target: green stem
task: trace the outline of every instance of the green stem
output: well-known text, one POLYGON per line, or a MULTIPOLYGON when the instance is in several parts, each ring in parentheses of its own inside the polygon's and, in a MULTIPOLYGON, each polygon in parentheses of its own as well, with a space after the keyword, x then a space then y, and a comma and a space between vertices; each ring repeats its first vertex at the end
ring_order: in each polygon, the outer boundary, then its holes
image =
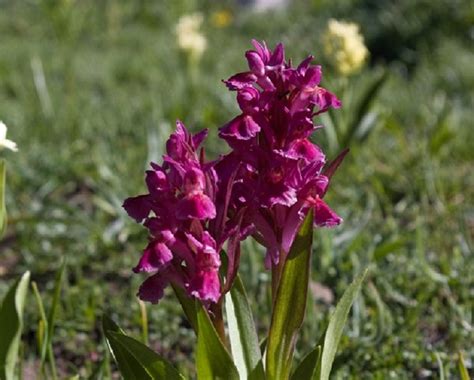
POLYGON ((283 252, 280 252, 280 259, 278 264, 276 265, 272 265, 272 303, 274 303, 277 295, 279 284, 281 277, 284 265, 286 258, 283 252))
POLYGON ((225 333, 225 327, 223 318, 222 305, 222 300, 217 303, 212 305, 210 309, 211 313, 210 317, 213 324, 219 336, 223 343, 226 347, 230 347, 225 333))

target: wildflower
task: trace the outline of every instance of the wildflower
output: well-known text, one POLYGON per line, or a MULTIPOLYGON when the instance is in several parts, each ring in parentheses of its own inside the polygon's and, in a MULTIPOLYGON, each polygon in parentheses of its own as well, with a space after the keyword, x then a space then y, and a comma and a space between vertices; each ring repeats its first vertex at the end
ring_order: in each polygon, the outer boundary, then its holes
MULTIPOLYGON (((227 224, 226 211, 222 210, 223 202, 216 208, 216 198, 227 196, 218 192, 217 185, 217 178, 213 162, 204 162, 203 150, 198 157, 197 150, 207 134, 207 129, 192 136, 182 123, 178 121, 176 130, 168 140, 162 166, 152 162, 151 167, 146 173, 147 194, 126 199, 123 206, 129 215, 148 229, 150 234, 149 242, 134 270, 136 272, 153 273, 141 286, 138 295, 142 300, 156 303, 161 299, 165 287, 171 283, 184 289, 189 295, 197 298, 204 302, 217 302, 221 295, 221 283, 218 272, 221 264, 219 253, 226 240, 239 232, 231 222, 227 224)), ((233 252, 239 239, 228 245, 228 251, 233 252)), ((228 275, 227 280, 232 281, 228 275)))
POLYGON ((322 199, 327 191, 330 178, 322 173, 327 159, 322 150, 309 139, 311 134, 320 127, 313 124, 313 117, 332 108, 340 108, 340 101, 329 91, 319 86, 322 76, 321 67, 311 65, 311 55, 296 67, 285 61, 284 47, 280 43, 272 52, 263 44, 253 40, 255 49, 246 53, 249 71, 237 74, 225 81, 229 89, 236 92, 241 114, 220 128, 219 134, 234 150, 215 166, 219 176, 225 178, 225 172, 232 168, 237 171, 231 203, 234 212, 246 206, 247 211, 242 226, 254 227, 253 236, 267 248, 266 266, 276 265, 288 253, 298 228, 311 207, 314 211, 314 225, 331 227, 339 224, 343 220, 334 213, 322 199))
POLYGON ((6 148, 16 152, 18 150, 17 145, 16 143, 6 138, 7 132, 7 127, 4 123, 0 121, 0 151, 2 148, 6 148))
POLYGON ((332 19, 329 20, 327 30, 323 37, 324 52, 335 68, 343 75, 349 75, 357 71, 362 67, 368 56, 368 51, 364 43, 364 39, 360 32, 358 24, 339 21, 332 19))
POLYGON ((193 14, 185 15, 180 18, 176 26, 177 43, 180 49, 190 56, 194 60, 199 60, 207 47, 207 42, 206 37, 202 34, 200 30, 203 20, 203 16, 199 13, 195 13, 193 14))
POLYGON ((213 25, 218 28, 224 28, 228 26, 229 26, 232 21, 233 17, 231 12, 227 10, 219 10, 221 11, 216 11, 212 14, 211 19, 213 25))

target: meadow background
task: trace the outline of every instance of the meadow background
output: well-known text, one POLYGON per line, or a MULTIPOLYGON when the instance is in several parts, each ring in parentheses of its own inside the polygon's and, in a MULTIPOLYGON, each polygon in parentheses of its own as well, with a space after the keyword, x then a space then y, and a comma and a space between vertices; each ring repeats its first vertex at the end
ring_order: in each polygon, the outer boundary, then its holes
MULTIPOLYGON (((282 40, 296 63, 311 52, 324 67, 324 86, 344 95, 337 125, 316 133, 313 139, 334 157, 339 149, 349 145, 352 150, 335 176, 329 196, 331 204, 346 220, 338 229, 316 231, 310 303, 296 356, 314 345, 327 322, 330 311, 352 278, 365 266, 371 267, 369 278, 353 309, 333 372, 335 378, 393 379, 457 378, 457 351, 462 351, 472 374, 474 353, 474 205, 473 146, 474 136, 474 6, 469 0, 377 0, 293 0, 286 9, 255 12, 254 8, 229 1, 0 0, 0 117, 9 127, 9 137, 18 143, 19 153, 4 153, 8 161, 7 189, 8 229, 0 245, 0 298, 18 275, 30 269, 47 309, 52 301, 55 274, 66 257, 67 263, 53 341, 59 379, 78 374, 83 378, 100 378, 94 371, 100 367, 106 352, 100 328, 100 316, 107 311, 131 336, 141 337, 140 307, 135 296, 141 278, 131 272, 145 243, 146 231, 133 223, 120 208, 124 198, 144 191, 143 172, 150 160, 159 160, 166 139, 178 117, 193 130, 210 128, 209 151, 215 156, 228 148, 217 139, 217 128, 237 114, 236 101, 220 81, 247 67, 243 54, 252 38, 263 39, 271 46, 282 40), (371 58, 361 73, 342 79, 323 57, 321 39, 330 17, 359 23, 371 58), (182 15, 200 11, 208 46, 201 60, 190 63, 176 45, 175 25, 182 15), (337 143, 331 138, 331 131, 346 136, 337 143)), ((174 297, 167 297, 157 306, 147 305, 150 345, 186 372, 191 371, 194 337, 174 297)), ((263 270, 263 253, 255 244, 245 243, 241 269, 257 320, 257 327, 264 331, 269 322, 268 274, 263 270)), ((33 379, 37 371, 39 310, 31 292, 26 307, 22 352, 24 379, 33 379)))

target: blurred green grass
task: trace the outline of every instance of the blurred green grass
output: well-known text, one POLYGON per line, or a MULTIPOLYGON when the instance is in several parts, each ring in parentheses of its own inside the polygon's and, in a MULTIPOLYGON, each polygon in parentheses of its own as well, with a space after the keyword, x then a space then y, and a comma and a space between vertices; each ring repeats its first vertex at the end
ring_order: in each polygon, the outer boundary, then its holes
MULTIPOLYGON (((177 2, 64 0, 0 1, 0 117, 9 127, 9 136, 19 144, 20 153, 8 155, 7 201, 10 227, 0 246, 0 294, 23 270, 30 269, 47 306, 51 303, 55 274, 64 256, 68 262, 53 344, 60 374, 90 374, 104 353, 98 317, 106 310, 138 338, 140 322, 139 306, 134 295, 141 279, 130 273, 146 238, 145 230, 133 224, 120 208, 123 198, 144 191, 143 171, 150 160, 159 160, 164 141, 178 117, 194 130, 210 127, 209 151, 212 156, 227 149, 216 137, 217 128, 237 113, 234 97, 219 81, 246 67, 242 52, 249 48, 250 38, 265 39, 270 45, 283 40, 295 62, 312 52, 323 65, 326 86, 330 88, 337 74, 323 62, 320 38, 330 16, 359 22, 372 55, 370 67, 347 84, 356 96, 362 82, 383 66, 390 76, 374 106, 383 116, 366 140, 351 143, 351 152, 334 178, 329 200, 346 221, 339 229, 317 231, 313 276, 313 299, 296 355, 301 355, 318 339, 333 304, 360 268, 371 266, 370 279, 354 308, 336 365, 336 378, 438 378, 440 359, 447 378, 455 377, 457 352, 462 349, 472 372, 474 329, 474 260, 472 254, 474 227, 473 126, 474 73, 472 44, 474 9, 468 1, 379 1, 293 1, 289 9, 263 14, 235 6, 233 2, 181 1, 177 2), (181 15, 196 11, 204 13, 208 49, 199 65, 190 69, 175 43, 174 26, 181 15), (231 24, 221 29, 211 23, 213 12, 225 9, 233 14, 231 24)), ((193 337, 176 302, 170 296, 157 306, 148 305, 151 346, 182 368, 191 368, 193 337)), ((262 251, 249 241, 244 248, 242 270, 262 332, 268 324, 269 296, 266 290, 269 276, 262 269, 262 251)), ((24 367, 33 366, 38 357, 36 338, 39 313, 30 297, 24 341, 24 367)), ((327 148, 326 134, 319 131, 314 141, 327 148)))

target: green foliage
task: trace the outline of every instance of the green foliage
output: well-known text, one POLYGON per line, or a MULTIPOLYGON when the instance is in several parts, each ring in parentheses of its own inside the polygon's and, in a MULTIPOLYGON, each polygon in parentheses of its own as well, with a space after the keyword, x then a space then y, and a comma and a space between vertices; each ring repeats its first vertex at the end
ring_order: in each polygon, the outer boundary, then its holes
MULTIPOLYGON (((363 143, 355 134, 350 151, 332 180, 327 200, 345 220, 338 229, 316 231, 307 314, 295 351, 295 361, 300 362, 328 324, 331 311, 352 280, 354 274, 370 264, 371 281, 378 292, 379 300, 368 290, 355 301, 346 329, 350 339, 342 337, 332 371, 335 378, 396 378, 436 377, 439 371, 438 353, 447 379, 459 377, 457 352, 462 348, 466 359, 474 357, 472 318, 473 259, 472 208, 474 201, 474 180, 472 174, 474 56, 469 29, 474 15, 468 1, 319 1, 294 1, 282 12, 254 13, 225 2, 233 18, 230 26, 219 30, 210 22, 213 11, 222 9, 222 2, 175 1, 164 6, 154 1, 66 1, 30 2, 7 0, 0 5, 0 28, 2 43, 0 58, 0 117, 9 127, 10 138, 26 149, 8 157, 8 232, 0 242, 0 299, 20 274, 30 269, 41 291, 47 312, 54 293, 54 276, 64 255, 68 260, 68 276, 64 276, 61 302, 55 322, 54 345, 59 378, 92 373, 108 358, 96 329, 103 310, 113 310, 133 337, 140 337, 140 313, 135 294, 141 278, 127 270, 135 265, 147 236, 127 218, 120 206, 125 197, 143 192, 143 171, 137 169, 158 158, 177 117, 194 129, 209 127, 212 156, 228 149, 216 139, 216 128, 237 113, 234 96, 216 83, 247 66, 241 52, 250 47, 250 38, 265 39, 270 46, 282 39, 295 62, 311 53, 323 66, 324 86, 341 95, 332 80, 337 79, 322 59, 319 39, 329 17, 359 22, 371 53, 371 61, 390 73, 369 110, 381 115, 363 143), (179 15, 196 11, 204 13, 208 48, 192 79, 174 43, 174 26, 179 15), (317 284, 330 294, 322 294, 313 285, 317 284)), ((148 307, 150 345, 164 354, 183 374, 192 374, 194 333, 173 296, 168 294, 157 307, 148 307)), ((272 303, 268 290, 269 276, 262 266, 264 251, 246 241, 241 260, 241 272, 260 338, 270 323, 272 303)), ((32 301, 25 305, 24 337, 42 336, 37 305, 32 301)), ((358 77, 348 78, 347 89, 359 100, 366 83, 376 76, 378 66, 369 65, 358 77)), ((24 372, 40 358, 34 339, 24 339, 24 372)), ((327 150, 329 142, 323 129, 314 135, 314 141, 327 150)), ((351 108, 346 100, 338 113, 351 108)), ((315 117, 316 122, 328 125, 325 120, 315 117)))
POLYGON ((10 288, 3 300, 0 309, 0 379, 5 380, 12 380, 16 378, 15 371, 15 367, 18 361, 18 356, 20 344, 20 340, 23 326, 23 312, 27 294, 30 277, 30 272, 25 272, 10 288))
POLYGON ((197 343, 195 351, 197 378, 204 380, 208 379, 225 380, 239 380, 239 374, 228 351, 219 337, 206 311, 201 305, 197 305, 197 324, 198 328, 197 335, 197 343))
POLYGON ((0 239, 3 234, 6 228, 7 218, 7 216, 5 204, 5 193, 6 171, 6 167, 5 162, 4 160, 0 160, 0 239))
POLYGON ((57 379, 55 360, 52 343, 56 316, 61 297, 61 290, 66 264, 66 260, 65 259, 56 275, 52 302, 47 317, 46 315, 42 299, 36 284, 35 282, 32 283, 33 289, 40 313, 41 318, 40 323, 41 328, 38 330, 41 332, 39 338, 40 364, 40 371, 44 373, 44 365, 47 355, 50 365, 52 379, 57 379))
POLYGON ((324 335, 324 340, 322 346, 322 351, 316 369, 314 378, 320 380, 328 380, 337 350, 346 322, 350 310, 354 301, 358 294, 367 273, 366 270, 359 275, 345 291, 341 299, 338 303, 334 312, 329 321, 329 324, 324 335))
POLYGON ((348 147, 352 148, 355 144, 359 145, 366 141, 369 136, 377 126, 381 126, 381 114, 380 110, 375 109, 379 93, 388 79, 388 71, 382 69, 366 76, 359 77, 349 89, 348 87, 347 78, 343 78, 339 91, 336 91, 342 100, 343 108, 335 110, 331 109, 328 113, 321 115, 325 123, 325 130, 330 150, 334 154, 348 147))
POLYGON ((237 276, 233 286, 230 291, 226 296, 226 308, 229 336, 233 359, 239 373, 241 379, 262 379, 265 377, 263 369, 263 363, 256 330, 254 323, 252 312, 246 292, 240 276, 237 276))
POLYGON ((317 345, 313 350, 308 353, 297 367, 291 377, 291 380, 310 380, 317 379, 317 375, 316 370, 317 365, 320 360, 321 352, 321 346, 317 345))
POLYGON ((274 304, 266 352, 266 370, 268 379, 287 379, 291 371, 293 352, 299 330, 303 322, 306 306, 310 268, 311 251, 313 231, 312 223, 313 219, 313 214, 311 210, 306 217, 294 241, 284 265, 282 274, 274 304))
POLYGON ((461 380, 470 380, 470 377, 467 369, 465 364, 463 356, 461 352, 459 352, 459 357, 458 362, 459 372, 461 380))
POLYGON ((120 369, 122 375, 125 380, 183 380, 184 378, 177 372, 175 368, 149 348, 140 342, 124 334, 122 330, 108 317, 104 315, 103 320, 103 330, 109 346, 120 369))

